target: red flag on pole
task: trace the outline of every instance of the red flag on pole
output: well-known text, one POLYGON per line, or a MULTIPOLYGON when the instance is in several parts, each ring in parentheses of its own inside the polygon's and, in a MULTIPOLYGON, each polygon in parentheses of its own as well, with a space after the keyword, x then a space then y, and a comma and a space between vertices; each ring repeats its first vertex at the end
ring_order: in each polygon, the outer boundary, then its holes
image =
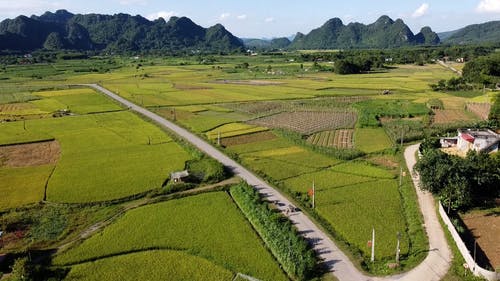
POLYGON ((312 188, 308 190, 308 194, 311 198, 314 194, 314 189, 312 188))

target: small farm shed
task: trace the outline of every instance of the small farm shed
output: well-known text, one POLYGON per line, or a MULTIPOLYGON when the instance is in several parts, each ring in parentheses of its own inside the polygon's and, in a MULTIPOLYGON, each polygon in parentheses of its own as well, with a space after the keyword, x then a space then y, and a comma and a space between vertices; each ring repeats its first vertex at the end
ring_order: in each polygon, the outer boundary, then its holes
POLYGON ((180 171, 171 173, 170 178, 171 179, 173 183, 178 183, 186 181, 189 177, 189 172, 186 170, 182 171, 180 171))
POLYGON ((441 147, 444 148, 455 147, 457 146, 458 138, 459 137, 452 137, 454 138, 447 137, 446 138, 442 138, 440 139, 441 147))

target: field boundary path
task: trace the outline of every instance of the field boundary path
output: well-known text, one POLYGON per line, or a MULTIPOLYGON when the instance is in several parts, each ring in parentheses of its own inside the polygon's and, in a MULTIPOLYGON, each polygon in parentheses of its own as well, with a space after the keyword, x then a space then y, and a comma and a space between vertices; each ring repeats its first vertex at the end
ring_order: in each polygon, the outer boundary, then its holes
MULTIPOLYGON (((295 211, 288 215, 290 219, 304 237, 310 241, 318 255, 333 275, 341 281, 395 280, 416 281, 424 281, 440 280, 448 270, 451 258, 451 254, 449 250, 435 211, 434 201, 430 194, 423 194, 425 198, 421 198, 423 192, 418 192, 419 200, 429 236, 431 250, 424 262, 409 272, 398 275, 383 277, 370 277, 359 271, 349 259, 325 233, 316 226, 310 218, 300 211, 295 211)), ((270 185, 205 141, 187 130, 165 119, 154 113, 131 102, 96 84, 86 84, 82 86, 90 87, 117 101, 130 109, 139 113, 175 133, 202 151, 214 158, 233 171, 233 173, 241 178, 258 190, 260 194, 270 201, 276 202, 277 208, 284 213, 293 205, 288 199, 270 185)), ((405 151, 408 167, 411 171, 416 160, 414 155, 418 146, 411 146, 405 151)), ((414 175, 413 179, 416 184, 418 177, 414 175)))
POLYGON ((462 71, 458 70, 457 69, 441 60, 437 60, 438 64, 439 64, 444 67, 458 74, 458 75, 462 75, 463 73, 462 71))

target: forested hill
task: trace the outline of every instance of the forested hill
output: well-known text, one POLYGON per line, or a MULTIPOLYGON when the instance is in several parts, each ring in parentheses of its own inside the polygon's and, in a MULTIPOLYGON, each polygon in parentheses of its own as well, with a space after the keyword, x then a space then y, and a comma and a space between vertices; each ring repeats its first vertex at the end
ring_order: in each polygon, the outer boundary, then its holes
POLYGON ((471 44, 492 43, 496 43, 500 42, 500 21, 491 21, 482 24, 478 24, 470 25, 458 30, 451 33, 451 35, 445 33, 445 36, 448 35, 444 41, 444 43, 455 44, 471 44))
POLYGON ((163 18, 151 21, 140 16, 133 16, 126 14, 107 15, 95 14, 73 14, 65 10, 59 10, 54 13, 48 12, 40 16, 19 16, 14 19, 8 19, 0 22, 0 50, 29 51, 43 48, 51 50, 69 49, 74 50, 105 50, 113 52, 140 51, 149 51, 154 50, 171 52, 195 50, 215 52, 229 52, 243 49, 243 45, 240 40, 219 24, 208 28, 204 28, 196 24, 186 17, 171 17, 167 23, 163 18))
POLYGON ((374 23, 367 25, 359 23, 350 23, 346 25, 338 18, 331 19, 322 26, 311 31, 308 35, 298 33, 290 46, 291 49, 334 49, 357 48, 392 48, 417 45, 435 45, 440 42, 439 37, 428 27, 423 27, 418 34, 414 34, 409 28, 401 19, 393 20, 387 16, 382 16, 374 23))

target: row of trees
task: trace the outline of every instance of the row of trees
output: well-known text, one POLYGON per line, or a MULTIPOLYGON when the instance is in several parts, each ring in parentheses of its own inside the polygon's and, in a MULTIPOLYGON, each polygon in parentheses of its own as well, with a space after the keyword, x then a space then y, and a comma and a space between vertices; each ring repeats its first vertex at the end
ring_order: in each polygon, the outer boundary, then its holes
POLYGON ((242 211, 252 224, 283 268, 294 280, 307 280, 313 277, 317 262, 316 255, 307 242, 298 232, 291 222, 280 214, 270 208, 268 204, 262 201, 257 191, 245 183, 241 183, 231 188, 230 192, 233 198, 242 211))
POLYGON ((497 83, 500 83, 500 54, 495 53, 487 56, 480 57, 467 63, 466 64, 463 70, 463 77, 466 82, 483 84, 491 87, 495 87, 497 83))
POLYGON ((464 158, 447 154, 435 148, 439 146, 439 140, 435 139, 426 139, 421 146, 422 157, 414 168, 419 172, 421 181, 421 187, 426 190, 431 192, 439 197, 444 204, 448 205, 457 210, 465 210, 491 203, 500 196, 500 154, 495 154, 479 153, 471 150, 464 158))

